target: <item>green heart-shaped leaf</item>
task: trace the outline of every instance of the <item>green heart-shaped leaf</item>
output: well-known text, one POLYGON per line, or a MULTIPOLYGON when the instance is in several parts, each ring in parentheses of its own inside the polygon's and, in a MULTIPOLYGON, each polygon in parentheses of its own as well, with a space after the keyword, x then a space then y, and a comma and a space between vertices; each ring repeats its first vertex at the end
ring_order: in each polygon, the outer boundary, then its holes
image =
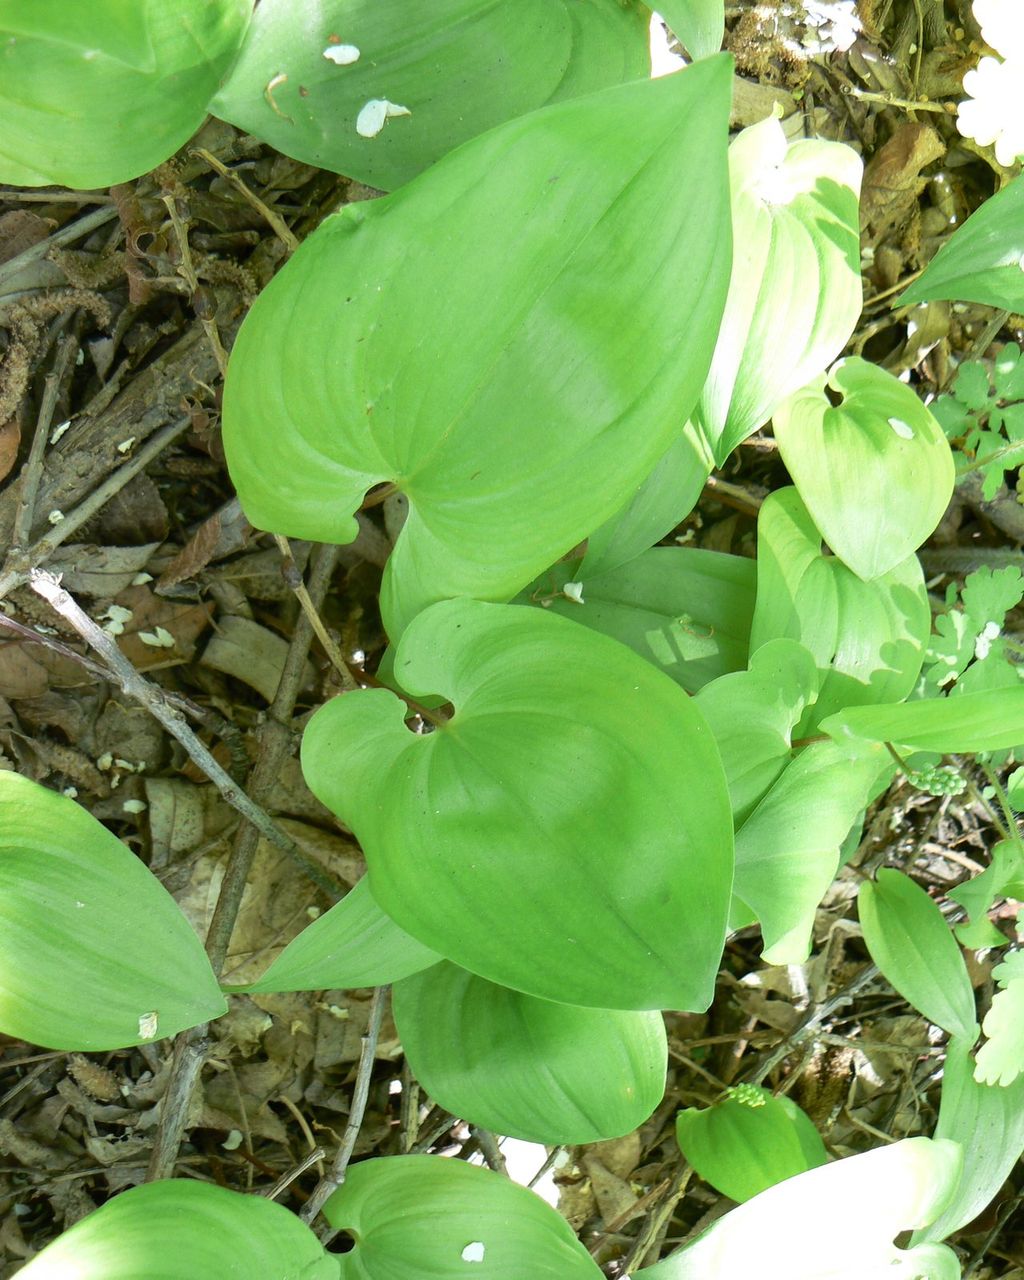
POLYGON ((723 946, 731 876, 732 829, 722 764, 704 720, 681 689, 616 642, 541 610, 462 600, 436 604, 415 619, 398 647, 394 672, 412 695, 441 691, 455 703, 455 716, 426 735, 413 736, 402 723, 408 713, 396 695, 384 690, 354 691, 327 704, 311 719, 302 744, 303 769, 313 792, 350 825, 365 851, 373 896, 402 928, 445 957, 490 980, 542 998, 598 1008, 706 1008, 723 946))
POLYGON ((922 568, 913 555, 868 585, 835 557, 823 554, 820 534, 795 488, 773 492, 762 506, 758 520, 757 600, 751 630, 750 651, 783 636, 798 641, 815 657, 822 681, 817 700, 797 726, 797 737, 813 735, 822 718, 849 706, 900 701, 911 693, 919 675, 931 631, 931 613, 922 568))
POLYGON ((77 1223, 35 1257, 19 1273, 26 1280, 160 1280, 201 1280, 234 1277, 272 1277, 276 1280, 339 1280, 339 1258, 326 1253, 314 1233, 289 1211, 262 1196, 242 1194, 200 1181, 168 1180, 139 1185, 123 1192, 77 1223))
POLYGON ((677 435, 703 381, 724 299, 730 255, 724 144, 730 89, 730 59, 723 55, 662 79, 629 84, 534 112, 468 143, 387 199, 349 206, 320 226, 260 296, 235 342, 225 390, 225 449, 242 504, 255 525, 301 537, 347 542, 357 534, 354 513, 370 486, 390 480, 410 497, 409 515, 385 574, 381 607, 393 640, 422 606, 458 594, 506 600, 622 506, 677 435))
POLYGON ((841 845, 873 793, 880 777, 893 770, 887 754, 879 747, 871 754, 850 759, 832 742, 816 742, 802 748, 736 833, 735 896, 753 912, 763 929, 765 962, 772 964, 804 963, 808 955, 816 908, 837 872, 841 845))
POLYGON ((85 810, 69 799, 10 772, 0 772, 0 1032, 49 1048, 87 1051, 120 1048, 167 1036, 222 1015, 227 1007, 200 941, 170 895, 137 857, 85 810))
POLYGON ((900 297, 896 305, 900 306, 932 299, 976 302, 1013 312, 1024 311, 1024 233, 1021 228, 1024 215, 1024 179, 1018 177, 985 201, 943 245, 923 273, 900 297))
POLYGON ((393 993, 395 1022, 411 1069, 433 1100, 455 1115, 502 1135, 553 1145, 597 1142, 631 1133, 651 1115, 663 1098, 668 1050, 660 1013, 588 1009, 545 1001, 493 984, 447 962, 396 983, 393 993))
POLYGON ((714 1280, 750 1276, 784 1276, 789 1280, 880 1280, 883 1276, 944 1278, 959 1271, 949 1249, 916 1256, 943 1270, 924 1273, 909 1265, 897 1269, 897 1263, 908 1263, 910 1256, 895 1248, 893 1238, 908 1228, 926 1225, 937 1217, 954 1192, 963 1162, 959 1143, 921 1138, 906 1139, 814 1169, 778 1183, 722 1217, 692 1243, 657 1264, 636 1273, 637 1280, 714 1280))
POLYGON ((895 743, 911 750, 956 753, 1007 750, 1024 742, 1024 684, 1007 688, 913 701, 895 706, 852 707, 822 720, 820 728, 839 743, 855 751, 866 743, 895 743))
POLYGON ((332 1226, 356 1236, 356 1248, 340 1258, 340 1280, 461 1280, 469 1276, 492 1280, 599 1280, 602 1274, 562 1216, 532 1192, 491 1171, 458 1160, 432 1156, 403 1156, 363 1161, 349 1168, 344 1185, 328 1199, 323 1213, 332 1226))
POLYGON ((684 1110, 677 1116, 676 1129, 680 1150, 699 1175, 726 1196, 742 1203, 781 1181, 825 1164, 828 1158, 824 1144, 810 1117, 786 1096, 773 1096, 769 1091, 746 1083, 729 1090, 724 1098, 709 1108, 684 1110))
POLYGON ((813 520, 834 553, 864 581, 872 581, 899 565, 931 534, 947 508, 956 475, 950 448, 939 424, 911 388, 881 368, 854 356, 836 363, 827 378, 823 374, 777 409, 772 422, 784 461, 813 520), (838 406, 830 401, 828 390, 841 397, 838 406))
POLYGON ((974 994, 962 954, 940 910, 927 893, 904 874, 894 869, 881 869, 874 884, 867 880, 861 885, 858 898, 860 920, 870 954, 889 983, 929 1021, 971 1044, 978 1035, 974 994))
POLYGON ((0 182, 21 185, 61 185, 83 189, 101 188, 140 176, 172 156, 203 123, 210 99, 240 46, 252 8, 250 0, 104 0, 82 5, 52 3, 48 0, 0 0, 0 104, 4 135, 0 144, 0 182))
POLYGON ((859 244, 858 203, 862 164, 854 150, 842 144, 811 139, 788 144, 779 121, 771 117, 743 131, 731 144, 729 155, 734 252, 732 280, 708 378, 693 417, 707 439, 720 466, 733 449, 769 419, 780 402, 816 374, 841 352, 857 324, 862 305, 859 244))
POLYGON ((791 759, 791 733, 808 703, 813 701, 818 687, 818 673, 812 656, 799 644, 781 638, 767 643, 751 656, 749 670, 723 676, 704 686, 695 700, 718 743, 726 773, 735 826, 740 827, 791 759))
POLYGON ((566 584, 572 576, 564 564, 557 565, 537 581, 525 599, 614 638, 662 670, 690 693, 717 677, 746 667, 756 581, 756 565, 748 558, 700 549, 656 547, 617 569, 580 581, 578 594, 568 595, 566 584))
POLYGON ((650 66, 645 5, 615 0, 519 0, 514 7, 487 0, 306 0, 297 10, 294 0, 261 0, 239 59, 210 110, 291 157, 356 178, 378 189, 393 190, 471 137, 547 103, 649 75, 650 66), (372 122, 364 112, 374 99, 405 108, 405 114, 372 122))
POLYGON ((964 1155, 963 1170, 953 1198, 939 1218, 912 1238, 912 1243, 945 1239, 970 1222, 988 1206, 1003 1185, 1024 1150, 1024 1078, 1019 1078, 1008 1088, 976 1082, 970 1042, 953 1039, 948 1046, 943 1070, 940 1105, 934 1137, 955 1141, 961 1145, 964 1155))
POLYGON ((261 992, 282 992, 378 986, 392 983, 436 964, 442 958, 405 932, 380 909, 370 892, 368 880, 364 877, 345 897, 325 914, 304 929, 284 950, 256 982, 223 988, 232 991, 261 992))

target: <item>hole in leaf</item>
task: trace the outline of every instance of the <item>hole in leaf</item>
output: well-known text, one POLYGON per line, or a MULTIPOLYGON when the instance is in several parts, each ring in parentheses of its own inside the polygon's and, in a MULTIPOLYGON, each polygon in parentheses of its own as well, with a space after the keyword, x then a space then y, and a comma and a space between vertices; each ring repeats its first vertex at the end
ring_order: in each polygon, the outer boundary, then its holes
POLYGON ((347 1231, 341 1231, 326 1247, 327 1251, 334 1254, 344 1254, 352 1252, 357 1246, 358 1242, 354 1234, 347 1231))
POLYGON ((837 408, 841 407, 844 402, 844 397, 842 393, 838 391, 829 384, 825 385, 825 393, 831 405, 837 408))

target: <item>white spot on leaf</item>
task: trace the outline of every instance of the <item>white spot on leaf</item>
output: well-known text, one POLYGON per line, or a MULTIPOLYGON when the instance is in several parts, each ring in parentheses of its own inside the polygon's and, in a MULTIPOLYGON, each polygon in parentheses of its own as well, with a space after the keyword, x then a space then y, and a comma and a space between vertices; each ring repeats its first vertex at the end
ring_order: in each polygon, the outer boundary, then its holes
POLYGON ((347 44, 337 44, 326 47, 322 56, 336 65, 342 66, 354 64, 360 58, 360 51, 356 46, 347 44))
POLYGON ((895 417, 888 417, 888 423, 894 432, 900 437, 904 439, 910 440, 914 439, 914 432, 912 427, 904 421, 895 417))
POLYGON ((1000 624, 994 621, 989 621, 977 637, 975 644, 975 657, 979 662, 988 657, 993 642, 1000 636, 1000 624))
POLYGON ((485 1246, 483 1242, 471 1242, 464 1247, 461 1254, 461 1259, 466 1262, 483 1262, 485 1254, 485 1246))
POLYGON ((155 1039, 157 1035, 158 1025, 158 1011, 150 1011, 139 1016, 138 1023, 138 1032, 140 1039, 147 1040, 155 1039))
POLYGON ((393 103, 386 99, 371 99, 363 106, 358 115, 356 122, 356 130, 359 135, 366 138, 376 137, 381 131, 389 118, 400 116, 408 116, 412 113, 407 107, 393 103))

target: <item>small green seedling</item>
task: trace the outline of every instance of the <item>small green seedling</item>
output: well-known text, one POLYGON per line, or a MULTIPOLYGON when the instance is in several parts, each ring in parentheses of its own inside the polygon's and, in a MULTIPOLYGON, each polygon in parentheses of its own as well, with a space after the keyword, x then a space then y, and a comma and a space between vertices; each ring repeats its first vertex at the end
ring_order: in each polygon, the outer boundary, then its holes
POLYGON ((957 469, 960 475, 977 470, 982 475, 982 497, 988 501, 994 500, 1006 476, 1024 462, 1024 366, 1019 346, 1006 343, 995 357, 990 378, 986 365, 979 361, 966 361, 960 366, 950 392, 939 396, 931 408, 956 450, 957 469))

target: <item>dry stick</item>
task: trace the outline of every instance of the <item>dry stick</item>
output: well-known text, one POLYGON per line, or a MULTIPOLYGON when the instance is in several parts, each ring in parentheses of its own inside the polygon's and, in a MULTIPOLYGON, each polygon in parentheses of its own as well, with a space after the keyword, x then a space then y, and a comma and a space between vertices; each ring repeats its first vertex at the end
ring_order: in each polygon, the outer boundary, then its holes
POLYGON ((66 337, 60 342, 53 369, 46 377, 34 435, 22 479, 14 523, 12 550, 22 551, 30 537, 46 446, 62 381, 67 371, 72 349, 78 345, 66 337))
POLYGON ((52 247, 65 245, 85 237, 102 225, 114 220, 117 216, 116 210, 110 203, 65 226, 52 235, 23 251, 0 266, 0 291, 7 280, 15 278, 22 270, 33 262, 46 257, 52 247))
MULTIPOLYGON (((313 631, 306 617, 298 619, 274 699, 261 732, 260 753, 248 784, 253 795, 263 800, 279 776, 290 749, 289 726, 302 679, 302 675, 313 631)), ((170 1080, 162 1107, 160 1121, 147 1174, 149 1182, 171 1176, 187 1125, 189 1108, 206 1048, 205 1025, 178 1034, 170 1080)), ((219 976, 222 971, 230 939, 261 834, 256 825, 247 822, 240 825, 221 885, 205 944, 212 967, 219 976)), ((338 547, 319 546, 314 554, 309 587, 314 602, 323 603, 338 555, 338 547)))
POLYGON ((968 1280, 973 1275, 984 1260, 1009 1220, 1020 1207, 1024 1199, 1024 1192, 1019 1192, 1008 1200, 1000 1212, 996 1222, 977 1251, 971 1256, 963 1273, 963 1280, 968 1280))
POLYGON ((289 853, 295 850, 294 843, 278 830, 268 815, 242 791, 195 734, 181 713, 167 702, 161 690, 141 676, 121 652, 112 638, 85 613, 55 575, 41 570, 32 570, 29 580, 31 588, 74 628, 90 647, 104 659, 114 679, 126 694, 142 704, 185 749, 189 755, 217 787, 224 799, 276 846, 289 853))
POLYGON ((160 1103, 160 1117, 146 1174, 146 1181, 158 1181, 171 1176, 178 1157, 181 1139, 187 1122, 190 1106, 210 1042, 206 1035, 207 1023, 177 1035, 175 1040, 170 1074, 167 1089, 160 1103))
POLYGON ((38 644, 81 666, 95 676, 104 680, 113 680, 114 678, 108 668, 79 653, 50 636, 42 634, 6 615, 0 610, 0 629, 6 629, 14 633, 21 642, 38 644))
POLYGON ((26 550, 21 552, 12 551, 0 573, 0 599, 17 587, 28 581, 33 571, 46 561, 56 549, 86 523, 136 475, 140 472, 170 443, 192 425, 190 417, 171 424, 151 437, 129 461, 110 474, 107 479, 47 534, 26 550))
POLYGON ((834 1013, 851 1002, 855 995, 878 976, 880 971, 876 965, 868 964, 849 984, 817 1006, 812 1008, 797 1027, 774 1049, 769 1052, 754 1069, 746 1074, 745 1079, 750 1083, 761 1084, 771 1072, 799 1047, 801 1043, 814 1034, 819 1026, 834 1013))
POLYGON ((359 687, 340 649, 328 631, 312 599, 294 559, 288 539, 274 533, 274 540, 284 560, 284 574, 286 582, 293 592, 303 612, 339 676, 343 688, 350 691, 359 687))
POLYGON ((642 1265, 663 1236, 679 1201, 685 1192, 692 1174, 690 1166, 684 1162, 675 1173, 663 1199, 646 1217, 624 1263, 624 1275, 628 1273, 635 1263, 642 1265))
MULTIPOLYGON (((314 1220, 327 1200, 342 1184, 357 1141, 365 1113, 378 1041, 390 986, 379 986, 374 991, 367 1030, 362 1039, 360 1055, 347 1125, 329 1175, 320 1180, 298 1216, 308 1224, 314 1220)), ((338 1233, 333 1227, 325 1236, 322 1243, 328 1243, 338 1233)))
POLYGON ((269 1188, 257 1190, 254 1194, 273 1200, 282 1194, 295 1180, 301 1176, 310 1168, 321 1161, 326 1153, 322 1146, 317 1145, 294 1167, 281 1175, 269 1188))
POLYGON ((505 1159, 501 1151, 495 1135, 489 1131, 477 1126, 471 1126, 471 1133, 477 1144, 489 1168, 493 1171, 506 1177, 510 1177, 505 1159))
POLYGON ((239 193, 267 222, 291 254, 298 248, 299 241, 277 212, 268 206, 253 192, 236 172, 230 169, 205 148, 192 148, 191 154, 199 156, 214 170, 233 185, 239 193))
MULTIPOLYGON (((260 753, 249 781, 249 791, 262 800, 279 779, 291 748, 290 725, 312 637, 312 625, 303 614, 297 621, 277 690, 262 731, 260 753)), ((259 834, 267 834, 254 824, 240 828, 225 872, 206 943, 211 962, 218 974, 223 967, 231 934, 256 851, 259 834)), ((321 544, 314 553, 310 579, 310 594, 318 606, 326 596, 340 548, 321 544)), ((322 875, 317 881, 333 899, 338 896, 336 886, 325 886, 322 875)), ((297 849, 291 840, 287 840, 289 854, 297 849)))

